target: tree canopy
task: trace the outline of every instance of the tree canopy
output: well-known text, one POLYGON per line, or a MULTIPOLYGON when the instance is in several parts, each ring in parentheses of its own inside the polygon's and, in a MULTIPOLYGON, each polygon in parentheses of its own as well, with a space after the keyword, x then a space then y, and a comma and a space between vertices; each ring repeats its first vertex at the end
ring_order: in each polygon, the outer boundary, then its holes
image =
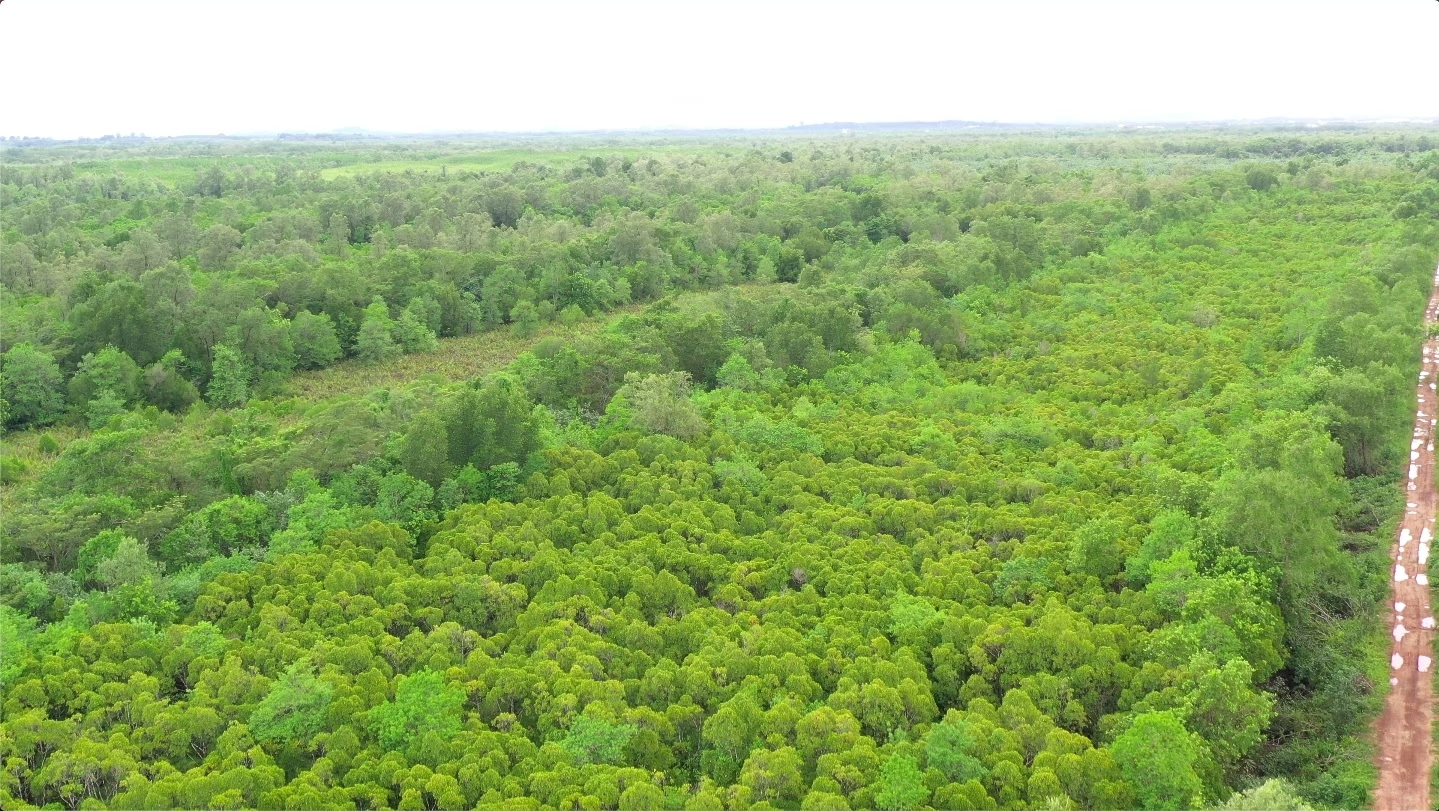
POLYGON ((1426 131, 993 134, 653 143, 621 140, 474 152, 475 144, 255 145, 12 148, 0 166, 0 382, 6 407, 0 592, 0 807, 151 808, 1091 809, 1363 806, 1374 777, 1364 737, 1380 702, 1369 681, 1387 575, 1388 530, 1403 511, 1410 397, 1439 237, 1439 141, 1426 131))

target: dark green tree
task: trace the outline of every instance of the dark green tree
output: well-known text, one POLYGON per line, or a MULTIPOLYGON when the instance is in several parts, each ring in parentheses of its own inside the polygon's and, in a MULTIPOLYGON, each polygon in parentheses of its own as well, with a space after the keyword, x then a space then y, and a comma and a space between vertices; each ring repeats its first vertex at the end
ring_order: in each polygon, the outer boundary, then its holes
POLYGON ((297 368, 308 369, 322 368, 332 364, 343 354, 332 319, 327 313, 315 314, 303 309, 296 313, 289 325, 289 337, 294 350, 297 368))
POLYGON ((401 462, 410 475, 436 488, 449 476, 451 469, 449 458, 449 440, 445 423, 434 411, 427 410, 415 418, 406 434, 401 453, 401 462))

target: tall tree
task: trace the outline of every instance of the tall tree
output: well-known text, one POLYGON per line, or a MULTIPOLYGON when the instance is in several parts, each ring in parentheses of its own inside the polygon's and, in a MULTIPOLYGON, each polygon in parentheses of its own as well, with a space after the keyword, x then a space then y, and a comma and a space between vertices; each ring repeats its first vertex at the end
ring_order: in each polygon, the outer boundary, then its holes
POLYGON ((1179 715, 1172 711, 1144 713, 1135 717, 1130 727, 1116 738, 1111 748, 1114 758, 1126 780, 1133 786, 1142 808, 1152 811, 1167 809, 1200 807, 1203 785, 1195 769, 1206 754, 1203 747, 1185 727, 1179 715))
POLYGON ((391 359, 400 354, 401 349, 394 339, 394 322, 390 317, 387 305, 381 299, 377 298, 365 309, 356 342, 356 356, 364 361, 373 363, 391 359))
POLYGON ((306 663, 297 662, 290 665, 282 676, 277 680, 249 718, 249 727, 256 740, 263 742, 292 743, 302 744, 325 728, 328 710, 334 693, 333 686, 317 679, 306 663))
POLYGON ((0 396, 4 402, 4 421, 11 425, 46 425, 58 419, 63 410, 62 375, 54 358, 28 343, 19 343, 6 352, 0 365, 0 396))
POLYGON ((290 340, 294 350, 297 367, 304 369, 322 368, 332 364, 341 356, 342 352, 332 318, 326 313, 315 314, 303 309, 295 314, 288 327, 290 340))
POLYGON ((412 476, 437 488, 449 475, 452 468, 449 459, 449 440, 445 423, 433 410, 426 410, 413 420, 406 435, 400 456, 406 471, 412 476))
POLYGON ((249 398, 249 385, 251 378, 251 368, 241 353, 233 347, 222 344, 215 348, 210 380, 206 390, 206 397, 212 404, 223 407, 242 406, 249 398))

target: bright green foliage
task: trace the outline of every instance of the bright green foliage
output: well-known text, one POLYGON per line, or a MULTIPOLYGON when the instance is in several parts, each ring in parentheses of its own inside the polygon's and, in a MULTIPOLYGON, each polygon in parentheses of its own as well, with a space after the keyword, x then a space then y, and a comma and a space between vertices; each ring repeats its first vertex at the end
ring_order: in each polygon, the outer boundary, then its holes
POLYGON ((527 300, 520 300, 510 310, 508 315, 516 333, 523 338, 532 337, 538 329, 541 322, 540 317, 534 304, 527 300))
POLYGON ((236 348, 223 344, 215 347, 210 381, 206 388, 206 400, 219 407, 236 407, 244 404, 249 399, 249 385, 252 373, 250 365, 236 348))
POLYGON ((63 409, 62 376, 55 360, 29 343, 19 343, 9 349, 0 360, 0 396, 4 402, 4 418, 9 425, 47 425, 59 417, 63 409))
POLYGON ((56 595, 53 586, 60 586, 64 581, 52 576, 48 578, 42 573, 21 564, 0 564, 0 603, 13 609, 30 619, 52 619, 56 595))
POLYGON ((1125 567, 1127 580, 1136 587, 1142 587, 1150 581, 1152 567, 1155 562, 1167 559, 1176 552, 1189 546, 1195 537, 1195 522, 1186 512, 1171 509, 1160 512, 1150 521, 1150 530, 1143 540, 1137 553, 1126 560, 1125 567))
POLYGON ((616 764, 622 761, 626 747, 636 731, 635 725, 617 724, 591 716, 583 715, 576 718, 565 735, 560 741, 560 745, 571 755, 577 765, 584 765, 593 763, 616 764))
POLYGON ((1142 808, 1151 810, 1201 808, 1203 786, 1196 770, 1207 755, 1202 746, 1185 727, 1180 716, 1173 711, 1147 712, 1136 717, 1130 727, 1116 739, 1112 747, 1114 758, 1126 780, 1134 789, 1142 808))
POLYGON ((874 796, 877 807, 886 811, 909 811, 918 807, 928 798, 929 792, 923 782, 923 777, 914 758, 907 755, 896 754, 887 759, 882 768, 874 796))
POLYGON ((1310 805, 1361 807, 1373 780, 1364 739, 1379 702, 1363 685, 1387 576, 1387 528, 1400 511, 1422 312, 1439 243, 1439 151, 1428 129, 1393 131, 949 134, 659 146, 622 140, 546 154, 524 145, 461 155, 471 142, 258 145, 49 146, 0 167, 5 342, 53 358, 72 399, 50 446, 25 433, 8 446, 0 591, 1 806, 165 808, 1123 808, 1215 805, 1237 788, 1282 775, 1310 805), (128 411, 87 432, 87 409, 104 390, 128 411), (397 357, 434 333, 437 351, 397 357), (208 383, 208 404, 195 403, 189 380, 208 383))
POLYGON ((1185 722, 1187 728, 1204 740, 1215 761, 1224 768, 1233 770, 1262 740, 1262 735, 1273 715, 1273 696, 1256 691, 1252 686, 1253 668, 1242 658, 1231 659, 1221 667, 1208 652, 1197 654, 1178 674, 1171 685, 1136 704, 1136 710, 1175 709, 1185 722))
POLYGON ((96 392, 85 407, 86 422, 92 430, 102 428, 114 417, 125 412, 125 401, 111 389, 105 388, 96 392))
POLYGON ((481 472, 471 464, 462 468, 451 478, 445 480, 437 490, 436 496, 442 506, 452 508, 463 503, 484 502, 492 498, 507 500, 514 498, 520 484, 520 466, 513 462, 503 462, 481 472))
POLYGON ((585 319, 585 313, 583 309, 577 305, 571 304, 562 309, 559 314, 559 319, 565 326, 573 328, 585 319))
POLYGON ((804 787, 801 771, 801 762, 794 748, 785 746, 776 750, 756 749, 748 757, 741 768, 738 780, 739 785, 748 789, 757 801, 768 802, 777 807, 793 806, 801 797, 804 787))
POLYGON ((170 568, 177 571, 188 566, 199 564, 215 556, 227 556, 242 549, 257 549, 265 543, 273 526, 273 517, 265 505, 249 498, 236 496, 215 502, 188 516, 159 543, 159 555, 170 568))
POLYGON ((394 472, 381 478, 375 491, 374 506, 379 518, 414 530, 420 523, 433 517, 429 510, 434 498, 434 490, 426 483, 404 472, 394 472))
POLYGON ((10 485, 18 482, 29 472, 30 466, 28 462, 15 456, 7 454, 0 454, 0 484, 10 485))
POLYGON ((360 360, 373 363, 391 359, 400 354, 403 348, 394 340, 395 325, 389 314, 388 306, 378 297, 364 310, 355 345, 355 353, 360 360))
POLYGON ((277 557, 281 555, 315 550, 330 530, 348 528, 358 521, 357 511, 339 504, 330 491, 318 489, 302 496, 301 500, 287 511, 288 526, 270 536, 267 553, 267 557, 277 557))
POLYGON ((114 555, 121 541, 128 537, 121 530, 107 529, 95 535, 80 547, 74 572, 75 577, 82 585, 93 581, 98 582, 99 565, 114 555))
POLYGON ((327 712, 334 695, 334 688, 329 684, 318 680, 305 663, 296 662, 277 680, 249 718, 250 731, 257 741, 268 741, 303 744, 326 727, 327 712))
POLYGON ((252 307, 241 311, 225 332, 225 342, 235 348, 247 362, 250 367, 260 373, 288 374, 295 367, 296 355, 290 333, 290 324, 275 309, 252 307))
POLYGON ((648 811, 665 807, 666 800, 665 791, 651 783, 637 782, 626 788, 620 795, 617 807, 618 811, 648 811))
POLYGON ((1070 556, 1069 569, 1104 579, 1118 574, 1124 566, 1128 548, 1123 525, 1113 519, 1088 522, 1076 530, 1074 543, 1070 556))
POLYGON ((924 742, 925 759, 928 766, 939 770, 950 783, 965 783, 971 780, 983 780, 989 771, 973 753, 980 750, 968 724, 961 720, 947 721, 931 726, 924 742))
POLYGON ((155 580, 158 574, 158 568, 149 557, 146 547, 137 539, 127 536, 121 536, 109 556, 95 566, 95 578, 107 588, 114 589, 125 586, 134 586, 155 580))
POLYGON ((444 676, 430 670, 422 670, 401 680, 395 694, 395 698, 376 707, 369 714, 369 722, 381 746, 388 750, 415 753, 434 743, 434 739, 445 742, 459 730, 461 723, 460 707, 465 697, 463 692, 447 684, 444 676))
POLYGON ((802 811, 850 811, 851 806, 842 794, 835 793, 818 790, 813 790, 806 795, 800 807, 802 811))
POLYGON ((896 596, 890 611, 890 632, 900 644, 918 647, 925 646, 941 616, 927 600, 902 593, 896 596))
POLYGON ((760 383, 760 379, 750 361, 742 355, 737 353, 731 355, 719 370, 717 376, 719 384, 726 387, 744 390, 752 390, 758 387, 760 383))
POLYGON ((97 352, 85 355, 70 382, 70 398, 72 403, 82 406, 100 398, 118 402, 123 406, 135 402, 140 390, 141 370, 130 356, 113 346, 105 346, 97 352))
POLYGON ((395 340, 402 350, 407 353, 434 351, 438 345, 436 336, 427 323, 425 309, 422 301, 416 298, 408 305, 394 325, 393 331, 395 340))
POLYGON ((24 655, 35 634, 37 619, 8 605, 0 605, 0 687, 8 687, 23 671, 24 655))
POLYGON ((297 367, 303 369, 321 368, 330 365, 342 355, 342 351, 331 316, 327 313, 314 314, 307 310, 299 310, 289 325, 289 337, 294 350, 297 367))
POLYGON ((1223 811, 1313 811, 1313 807, 1302 799, 1295 791, 1292 785, 1281 779, 1271 779, 1256 787, 1235 794, 1219 807, 1223 811))
POLYGON ((684 372, 674 372, 663 375, 650 375, 641 377, 632 373, 626 377, 626 384, 620 391, 631 414, 631 422, 640 430, 672 436, 681 439, 691 439, 705 429, 706 425, 697 408, 689 399, 690 389, 689 375, 684 372))

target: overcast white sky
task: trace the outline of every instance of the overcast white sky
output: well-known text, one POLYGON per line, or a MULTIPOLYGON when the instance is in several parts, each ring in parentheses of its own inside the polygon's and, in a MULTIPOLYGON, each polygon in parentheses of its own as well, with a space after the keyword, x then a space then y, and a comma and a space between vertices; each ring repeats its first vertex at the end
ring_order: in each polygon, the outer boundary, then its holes
POLYGON ((349 126, 402 132, 764 127, 823 122, 970 120, 1021 122, 1207 120, 1272 117, 1439 118, 1439 3, 1429 0, 1024 1, 720 2, 486 2, 311 0, 4 0, 0 13, 7 76, 0 83, 0 135, 71 137, 133 132, 157 135, 331 130, 349 126))

